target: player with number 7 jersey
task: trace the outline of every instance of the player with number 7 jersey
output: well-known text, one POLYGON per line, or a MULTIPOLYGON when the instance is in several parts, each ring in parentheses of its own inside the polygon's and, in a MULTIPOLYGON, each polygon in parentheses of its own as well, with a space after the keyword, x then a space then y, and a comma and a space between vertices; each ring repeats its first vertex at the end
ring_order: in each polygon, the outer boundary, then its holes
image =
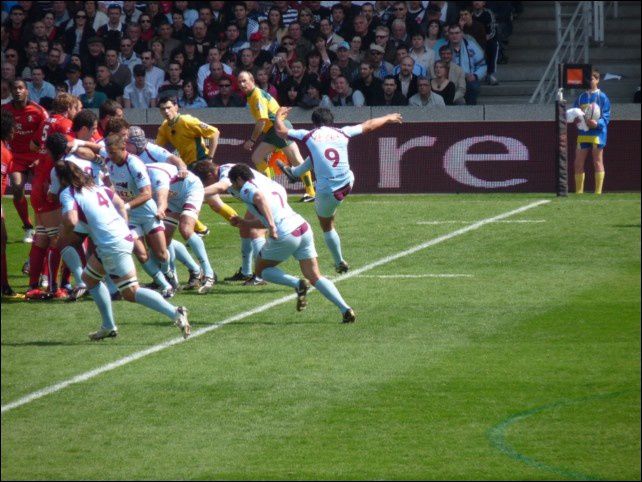
POLYGON ((324 240, 334 258, 335 270, 339 273, 346 273, 350 267, 343 257, 340 238, 335 228, 335 217, 337 209, 352 190, 354 182, 354 175, 350 168, 348 153, 348 144, 352 137, 375 130, 389 123, 402 123, 401 114, 395 113, 369 120, 358 125, 339 128, 333 126, 334 120, 331 110, 323 108, 316 108, 312 114, 313 130, 291 129, 284 123, 290 108, 280 108, 277 112, 275 123, 275 131, 281 137, 287 137, 299 140, 305 143, 311 154, 302 165, 291 167, 278 163, 281 169, 291 181, 295 182, 302 173, 313 168, 315 173, 317 194, 315 202, 315 209, 324 233, 324 240))

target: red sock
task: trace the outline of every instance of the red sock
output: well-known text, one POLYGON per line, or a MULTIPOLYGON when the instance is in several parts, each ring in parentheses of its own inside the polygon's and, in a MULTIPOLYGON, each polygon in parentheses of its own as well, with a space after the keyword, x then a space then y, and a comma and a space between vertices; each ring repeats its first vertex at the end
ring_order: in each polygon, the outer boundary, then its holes
POLYGON ((59 248, 50 248, 48 256, 48 269, 49 289, 51 292, 55 292, 58 286, 57 283, 57 279, 59 271, 61 258, 61 254, 59 248))
POLYGON ((41 270, 41 274, 48 278, 49 275, 49 267, 48 260, 49 252, 52 248, 48 247, 43 262, 41 270))
POLYGON ((32 228, 33 226, 30 220, 28 210, 28 204, 25 196, 22 196, 17 202, 14 197, 13 202, 15 207, 22 222, 24 227, 28 228, 32 228))
POLYGON ((29 275, 29 283, 31 289, 39 287, 39 277, 42 272, 42 268, 47 252, 47 248, 43 248, 38 246, 34 243, 32 243, 31 248, 29 255, 30 266, 29 275))

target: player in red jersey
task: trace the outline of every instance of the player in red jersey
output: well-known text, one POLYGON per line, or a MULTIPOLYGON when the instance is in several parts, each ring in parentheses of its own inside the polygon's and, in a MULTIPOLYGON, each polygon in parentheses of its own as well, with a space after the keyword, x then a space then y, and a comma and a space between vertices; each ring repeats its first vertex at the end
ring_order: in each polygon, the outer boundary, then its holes
POLYGON ((37 159, 37 153, 30 151, 30 143, 37 131, 48 117, 46 110, 28 99, 28 89, 24 80, 16 79, 11 84, 11 92, 13 100, 1 107, 13 114, 15 121, 15 133, 9 144, 9 148, 13 155, 13 162, 9 173, 13 187, 13 202, 22 221, 25 234, 23 241, 30 242, 33 235, 33 226, 29 218, 27 201, 24 194, 24 188, 28 175, 37 159))
POLYGON ((99 142, 105 138, 108 130, 109 121, 113 118, 124 118, 124 112, 122 106, 115 100, 110 99, 100 105, 99 111, 99 115, 97 128, 91 139, 92 142, 99 142))
MULTIPOLYGON (((12 163, 12 154, 5 143, 11 140, 15 130, 15 123, 13 115, 7 110, 2 110, 1 123, 1 192, 3 197, 5 193, 7 177, 12 163)), ((3 298, 21 298, 24 296, 17 293, 9 286, 7 267, 6 250, 7 234, 6 232, 4 212, 0 205, 1 223, 1 290, 3 298)))
POLYGON ((63 299, 67 297, 67 293, 58 287, 57 280, 61 256, 57 244, 59 226, 62 220, 61 216, 60 205, 57 199, 53 200, 46 198, 51 182, 50 174, 54 164, 45 147, 46 139, 55 133, 64 134, 71 142, 72 120, 79 110, 81 105, 78 98, 68 93, 62 93, 54 99, 52 106, 52 115, 43 123, 37 135, 32 141, 32 150, 38 152, 39 158, 34 170, 34 177, 32 182, 31 203, 36 215, 36 228, 30 253, 29 290, 26 295, 26 299, 47 299, 52 298, 63 299), (39 280, 42 273, 43 259, 48 265, 48 293, 38 289, 39 280))

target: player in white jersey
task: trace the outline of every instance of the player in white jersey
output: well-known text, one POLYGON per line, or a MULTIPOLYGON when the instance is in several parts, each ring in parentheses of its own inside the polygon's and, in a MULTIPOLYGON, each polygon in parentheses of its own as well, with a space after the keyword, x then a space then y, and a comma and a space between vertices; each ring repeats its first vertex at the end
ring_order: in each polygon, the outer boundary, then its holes
POLYGON ((144 237, 151 249, 155 257, 149 256, 141 238, 136 241, 135 253, 147 273, 160 285, 163 296, 168 298, 173 296, 175 288, 169 283, 176 279, 169 266, 169 259, 164 232, 164 227, 161 221, 164 216, 164 212, 160 212, 152 196, 151 182, 145 164, 136 156, 126 151, 126 138, 118 134, 111 134, 106 138, 105 145, 108 156, 106 160, 106 164, 113 189, 126 203, 130 228, 134 230, 139 238, 144 237))
MULTIPOLYGON (((266 232, 264 228, 250 228, 242 224, 240 227, 241 245, 242 265, 239 271, 229 278, 225 278, 225 281, 243 281, 243 286, 257 286, 266 285, 265 281, 253 272, 252 265, 265 243, 266 232)), ((220 201, 220 195, 227 193, 234 195, 233 186, 227 174, 236 164, 229 164, 217 165, 210 161, 200 161, 192 167, 192 172, 200 178, 205 188, 205 201, 216 211, 215 207, 220 201)), ((256 219, 248 209, 243 217, 248 221, 256 219)))
POLYGON ((310 287, 309 282, 329 300, 339 308, 343 316, 343 323, 355 322, 356 317, 352 308, 347 305, 334 284, 320 274, 312 231, 309 224, 289 206, 285 189, 279 184, 251 169, 246 164, 237 164, 229 171, 229 178, 232 184, 231 192, 242 200, 257 219, 250 221, 236 217, 231 220, 234 226, 265 227, 268 231, 268 238, 258 257, 255 273, 268 281, 294 288, 297 294, 297 310, 302 311, 307 305, 307 293, 310 287), (276 266, 291 256, 298 260, 304 277, 300 279, 285 273, 276 266))
MULTIPOLYGON (((117 329, 114 319, 108 290, 101 281, 106 274, 111 278, 126 301, 139 303, 167 316, 177 325, 186 339, 190 333, 186 307, 176 307, 168 303, 158 293, 138 286, 135 268, 131 254, 134 246, 134 238, 129 229, 126 219, 128 214, 125 203, 111 190, 103 186, 97 186, 89 175, 70 162, 58 160, 56 164, 57 173, 64 188, 60 195, 63 217, 63 230, 70 233, 80 221, 85 224, 96 247, 96 253, 91 256, 83 273, 83 279, 101 314, 102 324, 100 329, 89 334, 91 341, 117 336, 117 329)), ((65 138, 54 135, 47 140, 46 145, 53 159, 60 159, 60 140, 65 138)))
POLYGON ((194 227, 203 202, 204 192, 203 184, 195 174, 188 172, 186 177, 182 178, 178 176, 178 170, 175 166, 165 163, 152 163, 146 165, 150 177, 152 188, 157 201, 159 213, 165 213, 163 218, 166 228, 166 240, 169 245, 176 227, 197 256, 204 272, 204 277, 198 290, 199 294, 207 293, 212 289, 215 283, 215 275, 208 257, 203 239, 194 232, 194 227))
POLYGON ((301 140, 306 144, 311 154, 302 165, 294 167, 286 166, 279 162, 279 167, 293 183, 305 172, 314 168, 317 195, 315 201, 315 209, 321 226, 324 232, 324 240, 333 256, 336 272, 343 273, 348 271, 349 265, 343 258, 340 238, 335 228, 336 210, 351 191, 354 183, 354 175, 350 168, 348 153, 348 146, 350 138, 363 133, 367 133, 377 129, 388 123, 402 123, 401 114, 395 113, 369 120, 359 125, 340 128, 332 127, 334 120, 331 110, 323 108, 316 108, 311 115, 315 128, 310 131, 303 129, 290 129, 283 122, 291 108, 280 108, 275 118, 275 131, 281 137, 301 140))

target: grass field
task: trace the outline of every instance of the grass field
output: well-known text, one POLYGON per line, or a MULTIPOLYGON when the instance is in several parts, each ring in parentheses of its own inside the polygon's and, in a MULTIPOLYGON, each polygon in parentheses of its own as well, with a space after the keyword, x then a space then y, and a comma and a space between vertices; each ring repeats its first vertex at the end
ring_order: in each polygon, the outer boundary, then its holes
MULTIPOLYGON (((60 302, 2 303, 2 479, 42 480, 153 479, 498 479, 578 480, 587 479, 640 479, 640 194, 610 194, 557 199, 550 195, 463 195, 351 196, 340 210, 338 227, 352 271, 336 284, 359 317, 354 325, 341 325, 339 310, 313 291, 307 311, 296 313, 293 299, 268 308, 266 304, 292 294, 281 286, 247 287, 223 283, 206 296, 182 292, 173 301, 189 307, 194 336, 183 343, 176 328, 150 310, 122 302, 114 304, 119 337, 91 344, 85 335, 99 326, 99 315, 91 299, 72 304, 60 302), (97 369, 82 382, 55 386, 97 369), (529 209, 489 221, 528 205, 529 209)), ((213 232, 206 240, 211 259, 220 278, 231 275, 240 266, 238 233, 209 211, 203 217, 213 232)), ((25 290, 26 278, 18 272, 28 253, 11 201, 3 198, 10 236, 9 264, 13 289, 25 290)), ((313 223, 322 271, 335 276, 317 221, 313 223)), ((314 221, 312 205, 292 204, 308 219, 314 221)), ((286 271, 298 273, 294 262, 286 263, 286 271)))

